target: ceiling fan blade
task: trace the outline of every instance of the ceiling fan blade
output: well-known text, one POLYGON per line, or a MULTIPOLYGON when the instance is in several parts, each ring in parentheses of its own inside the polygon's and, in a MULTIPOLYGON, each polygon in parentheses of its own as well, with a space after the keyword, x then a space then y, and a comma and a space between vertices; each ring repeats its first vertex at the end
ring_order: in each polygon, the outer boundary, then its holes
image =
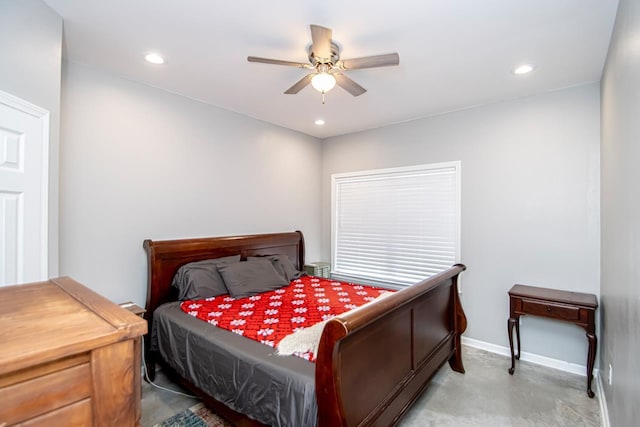
POLYGON ((352 59, 345 60, 341 61, 340 68, 347 70, 371 68, 398 65, 399 63, 399 56, 396 52, 391 54, 385 54, 352 59))
POLYGON ((366 92, 366 89, 361 86, 357 83, 345 75, 338 73, 334 73, 333 75, 335 78, 338 85, 354 96, 358 96, 366 92))
POLYGON ((321 58, 329 60, 331 57, 331 47, 332 31, 331 29, 316 25, 310 25, 311 30, 312 42, 312 46, 311 50, 315 56, 321 58))
POLYGON ((314 68, 310 64, 290 61, 280 60, 265 58, 250 56, 248 56, 247 59, 250 62, 256 62, 260 63, 280 65, 289 66, 300 68, 314 68))
POLYGON ((315 73, 312 73, 305 76, 297 82, 294 85, 284 92, 286 94, 296 94, 305 87, 309 84, 310 84, 311 80, 315 73))

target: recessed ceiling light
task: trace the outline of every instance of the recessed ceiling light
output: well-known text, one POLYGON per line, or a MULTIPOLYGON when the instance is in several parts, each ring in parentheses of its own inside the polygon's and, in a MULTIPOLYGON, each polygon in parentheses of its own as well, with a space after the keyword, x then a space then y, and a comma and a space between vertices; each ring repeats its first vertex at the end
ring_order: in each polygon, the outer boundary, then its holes
POLYGON ((532 64, 523 64, 513 69, 513 74, 517 75, 521 75, 529 73, 535 69, 535 66, 532 64))
POLYGON ((153 64, 163 64, 165 63, 165 59, 160 55, 156 53, 147 53, 145 56, 145 60, 153 64))
POLYGON ((321 126, 325 124, 325 121, 322 119, 316 119, 314 123, 319 126, 321 126))

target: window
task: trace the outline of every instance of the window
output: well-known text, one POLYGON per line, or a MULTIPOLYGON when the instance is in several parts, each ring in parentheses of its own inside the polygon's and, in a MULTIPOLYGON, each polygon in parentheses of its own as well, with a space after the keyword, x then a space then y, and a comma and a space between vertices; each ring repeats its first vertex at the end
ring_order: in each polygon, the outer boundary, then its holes
POLYGON ((360 280, 372 283, 399 285, 410 285, 448 268, 459 260, 460 220, 460 161, 435 164, 332 175, 332 274, 341 279, 360 280))

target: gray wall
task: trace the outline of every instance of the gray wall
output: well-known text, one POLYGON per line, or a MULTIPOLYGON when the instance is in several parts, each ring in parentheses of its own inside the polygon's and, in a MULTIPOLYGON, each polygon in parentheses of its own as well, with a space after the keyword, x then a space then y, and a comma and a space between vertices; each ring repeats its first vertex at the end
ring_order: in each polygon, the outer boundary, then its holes
MULTIPOLYGON (((330 260, 330 237, 331 174, 361 170, 460 160, 462 181, 462 207, 461 260, 469 269, 462 276, 463 302, 469 321, 466 337, 508 347, 506 328, 508 313, 507 290, 516 283, 553 287, 599 294, 599 136, 599 84, 583 86, 512 101, 480 107, 326 140, 323 147, 322 172, 323 198, 323 259, 330 260)), ((584 331, 575 326, 532 317, 523 319, 521 331, 524 351, 585 366, 587 342, 584 331)))
POLYGON ((146 302, 146 260, 142 245, 144 238, 163 239, 304 230, 308 257, 317 258, 320 251, 320 209, 321 143, 318 139, 107 74, 85 66, 65 62, 63 73, 61 172, 60 256, 62 273, 73 277, 114 301, 132 300, 140 304, 146 302))
POLYGON ((602 81, 602 200, 602 255, 601 298, 602 324, 601 363, 605 393, 612 427, 637 425, 640 417, 640 303, 640 194, 638 185, 640 178, 640 64, 640 3, 636 0, 621 0, 602 81), (613 368, 612 386, 608 385, 609 368, 610 364, 613 368))
POLYGON ((58 162, 60 123, 60 87, 61 71, 62 19, 40 0, 0 0, 0 90, 16 96, 45 109, 50 112, 49 193, 49 251, 49 276, 58 276, 58 162))

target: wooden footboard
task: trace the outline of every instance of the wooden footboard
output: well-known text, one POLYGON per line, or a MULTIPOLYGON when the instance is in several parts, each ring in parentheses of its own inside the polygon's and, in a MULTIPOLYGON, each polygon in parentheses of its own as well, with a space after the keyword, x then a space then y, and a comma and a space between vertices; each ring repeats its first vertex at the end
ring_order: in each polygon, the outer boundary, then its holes
POLYGON ((335 318, 328 322, 324 329, 319 348, 316 365, 316 391, 318 404, 319 426, 387 426, 396 424, 417 398, 443 363, 448 360, 454 370, 464 373, 461 355, 460 337, 466 328, 466 318, 459 300, 457 285, 458 274, 467 268, 460 263, 446 271, 420 283, 404 289, 388 297, 335 318))

